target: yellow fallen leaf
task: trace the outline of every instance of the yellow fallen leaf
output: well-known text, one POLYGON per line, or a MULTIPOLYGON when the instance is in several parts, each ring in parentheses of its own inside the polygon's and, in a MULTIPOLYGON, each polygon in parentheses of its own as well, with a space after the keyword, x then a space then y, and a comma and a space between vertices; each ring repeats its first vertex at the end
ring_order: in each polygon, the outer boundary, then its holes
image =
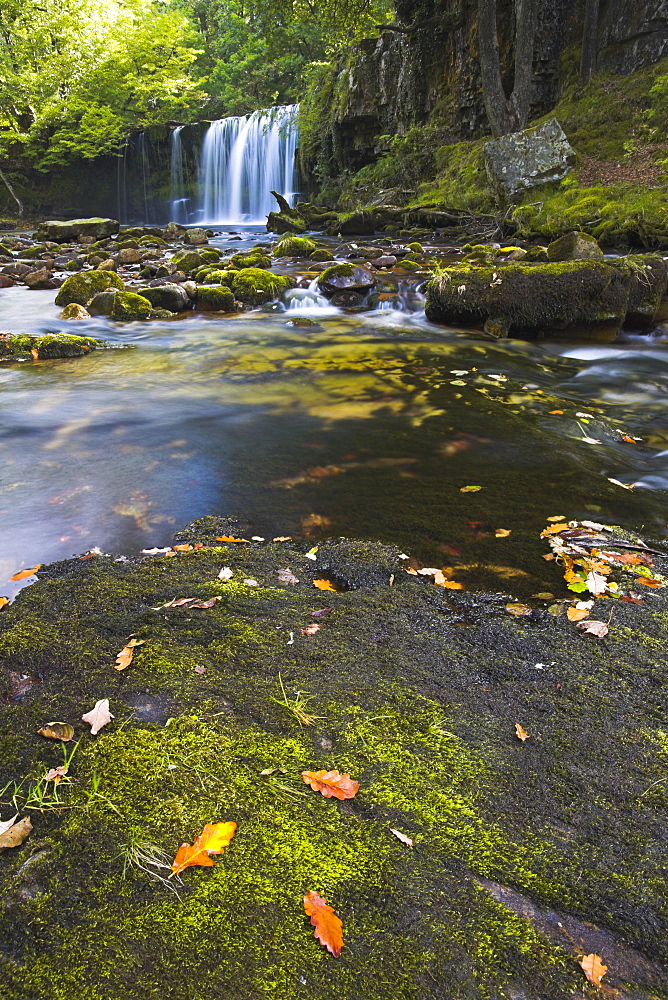
POLYGON ((483 488, 478 485, 468 485, 460 488, 460 492, 465 493, 478 492, 483 488))
POLYGON ((549 522, 555 522, 564 521, 565 519, 565 515, 555 515, 557 516, 552 516, 545 518, 549 522))
POLYGON ((519 723, 515 723, 515 729, 517 738, 523 742, 530 737, 528 733, 519 723))
POLYGON ((38 730, 38 734, 48 738, 61 740, 64 742, 70 741, 74 735, 74 728, 71 724, 60 722, 49 722, 42 728, 38 730))
POLYGON ((317 589, 325 591, 336 591, 336 587, 329 580, 323 579, 317 579, 312 582, 317 589))
POLYGON ((122 670, 128 667, 132 661, 134 654, 134 648, 145 643, 147 640, 140 640, 132 638, 117 655, 115 666, 115 670, 122 670))
POLYGON ((530 615, 532 612, 532 608, 522 603, 510 603, 505 606, 505 610, 510 614, 516 617, 530 615))
POLYGON ((495 530, 495 537, 500 538, 508 537, 511 533, 512 529, 507 529, 499 528, 495 530))
POLYGON ((1 610, 6 606, 10 604, 10 599, 6 597, 2 596, 0 598, 0 610, 1 610))
POLYGON ((597 954, 591 953, 578 961, 588 981, 597 986, 601 986, 603 976, 606 974, 608 967, 604 965, 601 959, 597 954))
POLYGON ((568 527, 567 522, 558 522, 560 523, 553 524, 543 530, 540 537, 545 537, 565 531, 568 527))
POLYGON ((579 609, 571 605, 567 610, 567 617, 570 622, 578 622, 583 620, 589 616, 589 609, 579 609))

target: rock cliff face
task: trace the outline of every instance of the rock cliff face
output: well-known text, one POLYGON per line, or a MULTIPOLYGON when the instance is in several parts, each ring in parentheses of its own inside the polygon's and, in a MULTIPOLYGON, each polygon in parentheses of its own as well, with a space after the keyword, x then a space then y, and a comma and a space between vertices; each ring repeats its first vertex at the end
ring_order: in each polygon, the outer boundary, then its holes
MULTIPOLYGON (((332 175, 341 170, 355 171, 374 161, 384 145, 378 137, 405 133, 410 127, 431 121, 437 123, 444 143, 479 137, 489 131, 482 96, 478 57, 477 0, 402 0, 397 4, 398 18, 394 30, 383 30, 377 38, 362 40, 336 70, 336 108, 330 119, 330 135, 324 138, 332 175)), ((625 75, 668 54, 668 0, 602 0, 597 41, 597 69, 625 75)), ((544 0, 539 5, 534 55, 534 99, 532 117, 548 112, 557 102, 567 70, 573 71, 581 40, 584 0, 544 0)), ((506 88, 512 89, 512 36, 514 3, 510 0, 501 0, 497 3, 500 50, 506 88)), ((315 159, 310 149, 302 159, 307 177, 313 173, 315 159)))

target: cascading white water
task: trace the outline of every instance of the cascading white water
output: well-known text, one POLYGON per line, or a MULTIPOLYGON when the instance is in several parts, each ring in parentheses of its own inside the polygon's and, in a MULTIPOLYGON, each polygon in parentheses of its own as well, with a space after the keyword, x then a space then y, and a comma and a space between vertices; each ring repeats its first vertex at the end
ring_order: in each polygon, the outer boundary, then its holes
POLYGON ((171 132, 170 143, 170 220, 182 224, 188 224, 188 199, 186 198, 184 172, 184 154, 181 133, 185 126, 178 126, 171 132))
POLYGON ((298 104, 257 111, 249 116, 222 119, 211 123, 204 139, 200 172, 201 203, 200 208, 201 222, 205 224, 221 224, 264 223, 269 212, 276 207, 270 190, 277 190, 291 203, 295 186, 295 159, 298 135, 297 124, 298 104))

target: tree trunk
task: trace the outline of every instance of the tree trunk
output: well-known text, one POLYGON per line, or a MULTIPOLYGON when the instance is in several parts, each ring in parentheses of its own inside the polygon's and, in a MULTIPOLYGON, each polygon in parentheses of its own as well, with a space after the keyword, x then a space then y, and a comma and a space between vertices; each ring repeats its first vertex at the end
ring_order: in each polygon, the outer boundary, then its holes
POLYGON ((521 129, 527 124, 532 94, 533 54, 535 32, 535 0, 516 0, 514 60, 514 87, 510 99, 506 96, 502 82, 496 20, 496 0, 478 0, 478 33, 483 97, 491 131, 497 136, 521 129))
POLYGON ((600 0, 586 0, 583 30, 580 70, 580 78, 582 83, 587 83, 596 69, 597 41, 597 32, 600 0))
POLYGON ((24 209, 22 204, 15 192, 9 181, 2 170, 0 168, 0 179, 4 184, 12 197, 16 203, 18 207, 19 212, 19 216, 23 216, 24 209))

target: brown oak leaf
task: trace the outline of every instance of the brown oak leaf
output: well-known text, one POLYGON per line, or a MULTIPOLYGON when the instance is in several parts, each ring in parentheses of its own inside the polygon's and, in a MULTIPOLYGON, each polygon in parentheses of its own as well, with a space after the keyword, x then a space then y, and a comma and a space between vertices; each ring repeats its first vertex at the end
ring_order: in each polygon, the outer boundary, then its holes
POLYGON ((16 820, 18 813, 12 819, 4 822, 0 822, 0 850, 3 850, 21 845, 32 830, 32 824, 30 818, 26 817, 17 823, 16 820))
POLYGON ((578 961, 588 981, 597 986, 601 986, 603 977, 607 971, 607 966, 604 965, 600 957, 596 953, 591 953, 578 961))

